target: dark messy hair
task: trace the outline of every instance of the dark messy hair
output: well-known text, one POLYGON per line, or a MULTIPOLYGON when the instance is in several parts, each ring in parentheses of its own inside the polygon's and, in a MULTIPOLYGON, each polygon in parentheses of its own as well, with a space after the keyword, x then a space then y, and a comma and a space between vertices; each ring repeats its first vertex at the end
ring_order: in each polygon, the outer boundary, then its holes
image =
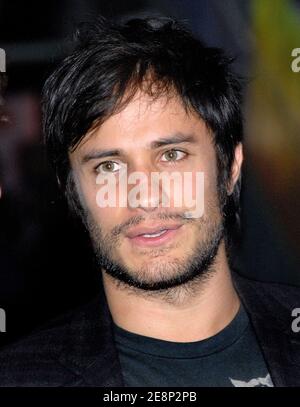
POLYGON ((240 178, 236 185, 233 194, 227 196, 226 187, 228 183, 236 145, 242 141, 243 129, 241 107, 241 88, 240 81, 233 72, 231 68, 232 59, 227 58, 221 49, 208 47, 196 38, 180 23, 172 19, 163 17, 133 18, 121 23, 109 21, 101 17, 95 22, 83 25, 76 32, 73 52, 67 57, 45 83, 43 94, 43 118, 45 139, 48 152, 60 183, 69 198, 72 193, 68 152, 74 150, 90 129, 98 126, 115 113, 122 110, 132 99, 138 90, 142 90, 155 98, 165 95, 175 95, 179 97, 187 111, 194 112, 204 121, 211 132, 216 150, 220 188, 226 225, 231 228, 231 234, 239 222, 240 178))

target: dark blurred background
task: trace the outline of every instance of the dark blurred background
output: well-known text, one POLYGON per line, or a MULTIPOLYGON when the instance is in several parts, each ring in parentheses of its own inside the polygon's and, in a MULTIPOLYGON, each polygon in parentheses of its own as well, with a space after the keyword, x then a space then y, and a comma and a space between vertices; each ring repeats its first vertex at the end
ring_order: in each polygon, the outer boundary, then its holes
POLYGON ((66 54, 66 42, 79 22, 89 20, 100 14, 113 18, 132 15, 161 14, 184 20, 194 33, 210 45, 223 47, 229 55, 236 57, 235 70, 248 79, 244 108, 246 128, 245 149, 246 158, 243 177, 243 238, 239 261, 241 273, 254 278, 300 285, 299 263, 300 223, 299 210, 300 206, 299 161, 300 145, 300 75, 291 70, 291 50, 300 47, 300 0, 233 0, 229 1, 215 0, 101 0, 63 0, 59 1, 0 1, 0 47, 6 51, 8 86, 5 97, 11 123, 0 132, 0 173, 3 195, 0 203, 0 307, 6 310, 7 333, 0 333, 0 346, 15 340, 53 317, 87 301, 97 293, 99 273, 96 269, 87 235, 79 223, 70 218, 64 201, 61 197, 43 150, 41 128, 40 95, 43 83, 61 57, 66 54))

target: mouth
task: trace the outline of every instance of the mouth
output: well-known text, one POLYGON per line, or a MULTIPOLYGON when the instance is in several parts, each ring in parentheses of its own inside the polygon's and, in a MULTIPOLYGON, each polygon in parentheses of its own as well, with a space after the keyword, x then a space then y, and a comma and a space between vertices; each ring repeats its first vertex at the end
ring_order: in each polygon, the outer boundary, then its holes
POLYGON ((152 227, 138 227, 133 229, 127 234, 127 238, 129 238, 130 242, 136 245, 141 246, 148 246, 152 247, 155 246, 159 246, 168 242, 177 234, 179 229, 184 225, 181 224, 174 225, 159 225, 152 227))

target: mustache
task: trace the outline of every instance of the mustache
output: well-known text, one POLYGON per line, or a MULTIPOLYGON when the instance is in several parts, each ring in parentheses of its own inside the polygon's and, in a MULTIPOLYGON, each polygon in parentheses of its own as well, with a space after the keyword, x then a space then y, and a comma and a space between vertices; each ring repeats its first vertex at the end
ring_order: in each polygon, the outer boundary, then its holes
POLYGON ((123 233, 127 233, 126 232, 130 227, 139 225, 142 222, 151 221, 164 220, 162 221, 175 220, 179 220, 183 222, 184 223, 190 223, 195 221, 195 219, 187 217, 185 214, 177 213, 160 213, 162 214, 158 214, 154 217, 146 217, 141 215, 132 217, 132 218, 121 224, 116 226, 112 229, 111 234, 114 237, 116 237, 123 233))

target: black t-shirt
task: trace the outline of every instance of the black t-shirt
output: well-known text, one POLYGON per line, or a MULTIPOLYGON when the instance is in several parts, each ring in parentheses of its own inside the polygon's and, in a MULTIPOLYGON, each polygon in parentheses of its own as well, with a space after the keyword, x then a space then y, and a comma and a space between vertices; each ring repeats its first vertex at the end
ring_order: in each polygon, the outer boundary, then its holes
POLYGON ((167 341, 140 335, 125 330, 114 324, 114 330, 115 340, 119 355, 125 386, 141 386, 158 387, 163 386, 170 387, 175 386, 182 387, 186 386, 203 387, 207 386, 214 387, 247 387, 262 386, 273 387, 272 382, 247 314, 243 306, 241 306, 238 313, 228 326, 215 335, 207 339, 194 342, 183 343, 167 341))

